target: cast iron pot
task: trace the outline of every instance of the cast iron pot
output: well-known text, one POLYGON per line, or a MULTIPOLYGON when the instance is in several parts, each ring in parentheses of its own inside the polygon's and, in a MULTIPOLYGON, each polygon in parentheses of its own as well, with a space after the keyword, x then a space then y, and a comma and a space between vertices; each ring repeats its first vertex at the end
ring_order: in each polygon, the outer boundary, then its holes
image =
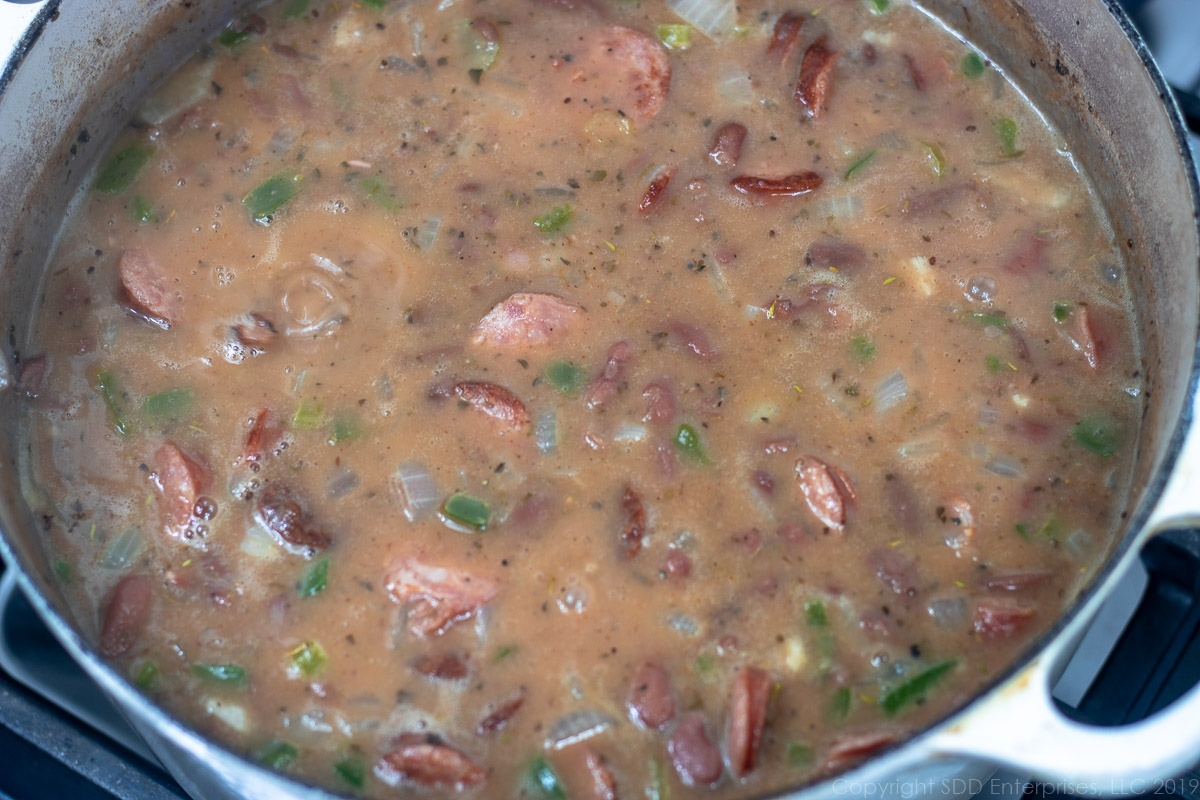
MULTIPOLYGON (((1100 730, 1064 719, 1051 701, 1050 688, 1094 614, 1149 538, 1165 530, 1200 526, 1200 425, 1196 424, 1200 263, 1197 179, 1177 110, 1145 47, 1114 0, 921 0, 922 6, 982 49, 1023 88, 1066 136, 1079 163, 1094 179, 1131 264, 1143 344, 1146 409, 1137 446, 1134 487, 1123 528, 1106 564, 1050 630, 1022 658, 961 710, 847 773, 788 793, 788 797, 945 795, 976 790, 995 764, 1005 765, 1086 794, 1144 791, 1200 759, 1200 686, 1143 723, 1100 730)), ((52 632, 116 703, 183 787, 196 798, 326 798, 331 794, 270 772, 197 733, 156 707, 99 657, 92 642, 82 637, 52 577, 34 521, 19 492, 19 400, 11 389, 57 231, 83 179, 147 91, 248 3, 244 0, 52 0, 22 5, 0 2, 0 240, 0 323, 5 331, 0 377, 0 552, 52 632)))

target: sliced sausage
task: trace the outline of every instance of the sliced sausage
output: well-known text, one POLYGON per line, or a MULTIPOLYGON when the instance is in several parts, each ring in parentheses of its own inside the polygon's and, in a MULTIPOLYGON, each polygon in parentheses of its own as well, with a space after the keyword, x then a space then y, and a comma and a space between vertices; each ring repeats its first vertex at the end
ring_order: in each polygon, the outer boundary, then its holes
POLYGON ((1011 601, 1001 600, 985 599, 978 602, 973 625, 975 632, 987 639, 1008 638, 1022 631, 1036 614, 1035 607, 1019 605, 1011 601))
POLYGON ((640 667, 634 678, 627 703, 630 716, 633 720, 650 729, 660 729, 672 720, 675 714, 675 702, 670 683, 670 678, 666 670, 659 664, 648 662, 640 667))
POLYGON ((396 602, 408 604, 408 624, 411 631, 420 637, 444 633, 454 622, 468 618, 494 597, 499 590, 499 584, 481 576, 459 569, 431 564, 414 557, 403 557, 394 562, 385 575, 385 589, 396 602))
POLYGON ((254 518, 275 540, 279 545, 289 552, 308 558, 329 547, 331 543, 330 536, 316 526, 290 490, 278 485, 271 485, 255 498, 254 509, 254 518))
POLYGON ((677 167, 673 165, 668 165, 657 170, 651 178, 638 204, 638 211, 644 215, 657 206, 661 201, 672 179, 677 172, 677 167))
POLYGON ((446 744, 435 734, 407 733, 399 736, 392 743, 393 749, 385 755, 375 769, 376 776, 392 787, 406 781, 432 788, 462 790, 480 785, 485 781, 487 773, 462 752, 446 744))
POLYGON ((604 368, 593 380, 585 393, 585 402, 589 408, 598 408, 607 402, 616 395, 624 378, 626 364, 631 360, 635 352, 631 343, 626 340, 621 340, 612 345, 608 351, 604 368))
POLYGON ((766 720, 767 707, 770 695, 770 681, 766 671, 750 666, 743 666, 734 677, 731 694, 727 743, 730 769, 738 779, 743 777, 757 767, 758 753, 766 720))
POLYGON ((478 723, 477 732, 480 736, 491 734, 504 728, 524 703, 524 693, 522 692, 512 699, 498 705, 478 723))
POLYGON ((704 716, 698 712, 692 712, 682 717, 669 738, 667 747, 670 760, 681 780, 687 786, 701 786, 716 783, 719 779, 723 770, 721 751, 709 738, 706 728, 704 716))
POLYGON ((812 456, 804 456, 796 464, 797 479, 807 504, 815 516, 826 526, 835 530, 843 530, 846 522, 846 506, 854 502, 857 495, 852 483, 846 473, 836 466, 828 464, 812 456))
POLYGON ((796 46, 801 29, 805 20, 804 16, 788 12, 781 15, 777 20, 767 48, 767 55, 781 62, 787 59, 796 46))
POLYGON ((122 252, 118 265, 118 272, 125 302, 132 312, 166 330, 181 317, 182 303, 179 297, 169 286, 168 280, 154 261, 141 249, 129 249, 122 252))
POLYGON ((740 158, 741 152, 748 129, 742 123, 730 122, 721 126, 714 136, 708 152, 708 157, 716 164, 722 166, 735 166, 740 158))
POLYGON ((793 97, 807 119, 817 120, 828 110, 829 94, 832 88, 832 78, 840 53, 829 48, 827 42, 827 37, 823 35, 813 42, 805 52, 793 97))
POLYGON ((647 532, 647 515, 640 492, 631 486, 626 486, 622 493, 621 500, 621 508, 622 520, 619 538, 619 554, 625 560, 632 559, 642 549, 647 532))
POLYGON ((192 524, 195 508, 201 493, 209 483, 209 474, 207 469, 171 442, 164 442, 155 453, 155 481, 159 490, 159 505, 165 520, 165 529, 171 536, 181 539, 192 539, 195 534, 192 524))
POLYGON ((578 306, 551 294, 522 292, 513 294, 493 307, 476 326, 473 342, 478 345, 487 345, 502 348, 543 345, 569 327, 581 310, 578 306))
POLYGON ((670 88, 671 68, 665 49, 655 39, 639 31, 623 26, 611 26, 600 34, 597 44, 602 61, 608 68, 606 78, 618 82, 620 91, 617 96, 630 102, 630 106, 620 108, 638 124, 647 123, 657 115, 665 103, 670 88))
POLYGON ((453 387, 453 393, 470 407, 497 421, 501 429, 507 431, 521 430, 529 425, 529 417, 525 406, 522 401, 506 388, 488 382, 467 381, 456 383, 453 387))
POLYGON ((777 178, 771 178, 751 176, 737 176, 730 181, 730 186, 739 193, 763 198, 780 197, 793 197, 805 195, 819 188, 823 182, 823 178, 815 172, 806 171, 777 178))
POLYGON ((114 588, 107 605, 99 642, 101 654, 111 658, 124 654, 137 643, 149 620, 152 598, 150 578, 145 575, 137 574, 123 577, 114 588))

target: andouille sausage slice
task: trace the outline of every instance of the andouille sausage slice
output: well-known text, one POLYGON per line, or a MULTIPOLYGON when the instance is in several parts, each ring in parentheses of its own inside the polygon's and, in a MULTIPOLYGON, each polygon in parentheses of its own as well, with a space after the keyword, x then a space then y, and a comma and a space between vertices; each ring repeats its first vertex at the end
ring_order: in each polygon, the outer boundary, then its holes
POLYGON ((794 93, 794 99, 808 119, 817 120, 828 110, 829 97, 832 87, 832 78, 840 53, 829 48, 827 38, 823 35, 813 42, 805 52, 794 93))
POLYGON ((714 784, 720 779, 723 769, 721 750, 709 738, 703 714, 695 711, 683 716, 672 732, 667 744, 670 760, 682 782, 688 786, 700 786, 714 784))
POLYGON ((506 388, 490 382, 464 381, 454 384, 452 393, 470 407, 497 421, 498 425, 502 430, 511 431, 521 430, 529 425, 530 420, 524 403, 506 388))
POLYGON ((152 600, 151 581, 147 575, 136 574, 123 577, 115 586, 107 604, 99 643, 102 654, 110 658, 124 654, 137 643, 149 620, 152 600))
POLYGON ((664 105, 670 89, 671 77, 671 66, 664 48, 652 37, 634 29, 622 26, 610 26, 601 32, 597 41, 601 63, 605 64, 606 74, 601 78, 615 81, 618 85, 613 95, 621 100, 628 100, 631 104, 620 109, 638 124, 646 124, 659 113, 664 105))
POLYGON ((803 456, 796 464, 797 480, 810 510, 825 525, 834 530, 843 530, 846 523, 846 507, 854 502, 857 496, 852 483, 844 471, 813 456, 803 456))
POLYGON ((485 771, 459 750, 447 744, 437 735, 424 733, 408 733, 399 735, 392 743, 392 750, 382 757, 374 772, 384 783, 393 786, 406 782, 433 788, 462 790, 480 785, 487 779, 485 771))
POLYGON ((893 743, 899 737, 895 731, 887 730, 872 730, 846 734, 836 739, 830 747, 825 762, 825 770, 836 771, 893 743))
POLYGON ((634 677, 627 702, 630 718, 650 729, 660 729, 674 719, 676 707, 668 673, 661 665, 649 661, 640 667, 634 677))
POLYGON ((738 779, 743 777, 754 769, 758 762, 758 753, 766 720, 767 707, 770 695, 770 679, 765 671, 751 666, 743 666, 735 676, 732 684, 727 742, 730 769, 738 779))
POLYGON ((172 442, 165 442, 156 450, 154 479, 159 491, 159 506, 163 514, 165 530, 174 538, 190 538, 191 526, 197 501, 210 480, 208 470, 200 463, 188 455, 172 442))
POLYGON ((520 292, 510 296, 493 307, 475 327, 474 344, 506 348, 542 345, 552 340, 555 336, 567 330, 581 310, 578 306, 552 294, 520 292))
POLYGON ((408 624, 411 631, 420 637, 443 633, 455 622, 470 617, 498 593, 499 583, 465 570, 433 564, 414 557, 402 557, 394 562, 385 575, 385 589, 397 603, 408 603, 408 624))
POLYGON ((124 299, 131 311, 157 326, 167 329, 181 318, 182 303, 179 297, 170 286, 167 278, 151 257, 144 250, 133 248, 122 252, 118 264, 118 271, 124 299))
POLYGON ((973 623, 974 631, 985 638, 991 639, 1008 638, 1024 630, 1036 613, 1036 608, 1005 600, 993 599, 982 599, 977 605, 973 623))

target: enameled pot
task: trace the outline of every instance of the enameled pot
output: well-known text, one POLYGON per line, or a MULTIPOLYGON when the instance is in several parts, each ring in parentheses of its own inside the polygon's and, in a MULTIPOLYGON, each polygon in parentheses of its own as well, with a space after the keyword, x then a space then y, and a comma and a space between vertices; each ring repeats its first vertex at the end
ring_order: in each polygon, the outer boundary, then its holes
MULTIPOLYGON (((909 740, 878 754, 849 773, 788 792, 787 797, 873 796, 932 797, 976 792, 995 764, 1007 765, 1063 788, 1091 794, 1145 791, 1200 759, 1200 687, 1143 723, 1114 728, 1092 728, 1064 719, 1051 700, 1050 688, 1093 616, 1149 538, 1169 529, 1200 527, 1200 424, 1196 423, 1200 265, 1197 178, 1179 116, 1160 73, 1115 0, 920 0, 920 5, 954 31, 982 46, 1064 133, 1081 168, 1093 177, 1129 258, 1140 317, 1146 402, 1127 517, 1108 561, 1052 628, 1014 665, 965 706, 909 740)), ((141 96, 248 3, 241 0, 52 0, 23 4, 0 0, 0 323, 0 553, 56 637, 117 704, 182 786, 196 798, 328 798, 330 793, 272 773, 200 735, 155 706, 106 663, 77 630, 40 547, 37 526, 19 491, 18 402, 12 387, 56 234, 84 176, 124 124, 141 96)))

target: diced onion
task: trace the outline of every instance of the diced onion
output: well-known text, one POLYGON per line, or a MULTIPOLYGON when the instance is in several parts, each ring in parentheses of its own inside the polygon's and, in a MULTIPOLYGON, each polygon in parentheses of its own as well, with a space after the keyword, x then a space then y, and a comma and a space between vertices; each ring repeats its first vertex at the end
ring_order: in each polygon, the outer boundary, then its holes
POLYGON ((420 250, 429 250, 434 246, 441 223, 441 217, 433 217, 425 220, 416 234, 416 243, 420 250))
POLYGON ((966 600, 960 597, 937 599, 930 602, 927 611, 939 627, 952 629, 962 627, 966 622, 966 600))
POLYGON ((999 422, 1000 416, 999 410, 994 406, 989 403, 983 406, 980 410, 978 420, 981 426, 988 427, 993 425, 999 422))
POLYGON ((556 452, 558 439, 557 424, 557 412, 553 409, 543 411, 539 414, 535 424, 535 438, 537 446, 540 452, 550 454, 556 452))
POLYGON ((128 528, 109 541, 105 547, 99 563, 102 568, 112 570, 122 570, 130 566, 140 555, 144 545, 144 537, 141 531, 135 528, 128 528))
POLYGON ((588 709, 568 713, 558 719, 550 726, 545 743, 547 749, 562 749, 592 737, 606 730, 616 724, 615 717, 597 710, 588 709))
POLYGON ((156 126, 161 125, 179 113, 205 99, 212 91, 212 82, 218 59, 212 58, 198 67, 190 70, 181 70, 161 88, 147 98, 138 113, 138 117, 148 124, 156 126))
POLYGON ((315 266, 337 276, 344 275, 344 270, 333 261, 328 258, 312 252, 310 256, 315 266))
POLYGON ((392 487, 400 503, 402 511, 410 521, 415 521, 438 506, 439 500, 438 490, 430 472, 421 465, 414 462, 407 462, 399 465, 392 479, 392 487))
POLYGON ((724 71, 714 85, 716 92, 722 100, 731 105, 750 105, 754 100, 755 95, 752 81, 749 75, 742 70, 724 71))
POLYGON ((360 480, 356 472, 340 467, 327 481, 326 489, 328 496, 332 499, 339 499, 345 496, 358 487, 360 480))
POLYGON ((255 558, 266 559, 275 559, 281 556, 282 551, 271 536, 260 525, 255 524, 248 527, 240 545, 240 550, 244 553, 255 558))
POLYGON ((245 709, 238 705, 223 702, 215 698, 209 698, 204 701, 205 712, 220 720, 230 727, 240 732, 245 732, 248 727, 248 718, 245 709))
POLYGON ((902 458, 916 458, 940 452, 943 446, 939 441, 932 439, 918 439, 902 443, 897 449, 897 454, 902 458))
POLYGON ((1012 459, 998 458, 989 461, 983 466, 986 471, 999 476, 1013 478, 1020 476, 1024 470, 1019 462, 1012 459))
POLYGON ((908 395, 908 385, 902 372, 898 371, 889 376, 876 388, 874 393, 873 404, 877 412, 882 414, 904 401, 908 395))
POLYGON ((1082 529, 1075 529, 1064 541, 1064 546, 1076 559, 1082 559, 1088 556, 1092 549, 1095 540, 1089 531, 1082 529))
POLYGON ((627 424, 619 427, 613 432, 612 439, 615 442, 622 442, 641 441, 645 439, 647 434, 646 426, 633 424, 627 424))
POLYGON ((736 5, 734 0, 668 0, 668 6, 683 19, 711 38, 720 39, 730 33, 737 23, 736 5))
POLYGON ((423 20, 417 18, 411 26, 412 48, 411 54, 413 58, 419 58, 423 52, 425 41, 425 26, 423 20))
POLYGON ((831 217, 838 220, 851 220, 859 218, 862 213, 862 198, 856 194, 833 197, 811 205, 810 210, 811 216, 822 219, 831 217))
POLYGON ((700 632, 700 626, 693 618, 684 614, 677 612, 673 612, 668 616, 667 621, 668 626, 677 632, 689 637, 697 636, 700 632))

